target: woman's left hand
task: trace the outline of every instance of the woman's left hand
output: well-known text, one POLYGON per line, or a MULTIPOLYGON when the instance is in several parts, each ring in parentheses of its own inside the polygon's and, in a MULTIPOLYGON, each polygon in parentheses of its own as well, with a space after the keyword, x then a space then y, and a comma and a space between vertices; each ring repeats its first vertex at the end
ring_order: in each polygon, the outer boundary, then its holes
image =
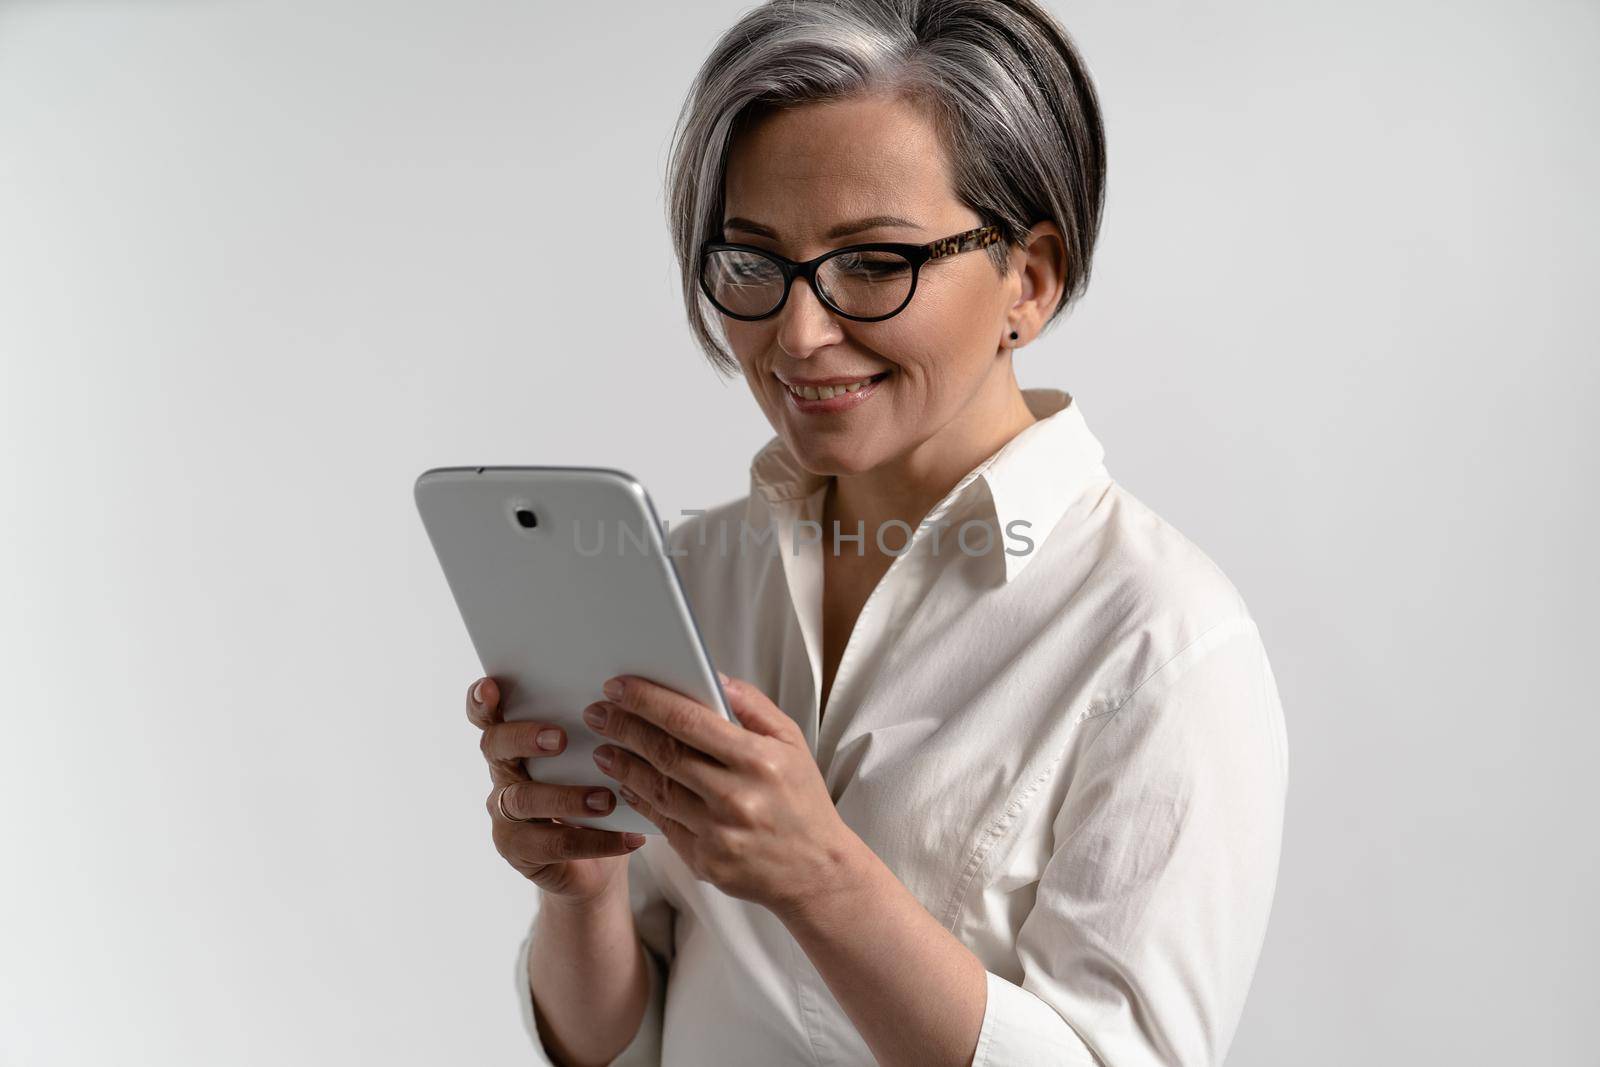
POLYGON ((606 699, 586 708, 585 717, 595 732, 617 743, 596 749, 597 765, 619 783, 618 793, 662 832, 693 873, 729 895, 761 904, 782 917, 793 915, 836 885, 860 839, 841 820, 800 727, 753 685, 732 678, 723 684, 728 703, 744 728, 729 722, 719 713, 675 691, 635 676, 621 676, 605 684, 606 699), (592 720, 597 708, 607 713, 601 727, 592 720), (609 769, 599 761, 606 753, 612 757, 609 769))

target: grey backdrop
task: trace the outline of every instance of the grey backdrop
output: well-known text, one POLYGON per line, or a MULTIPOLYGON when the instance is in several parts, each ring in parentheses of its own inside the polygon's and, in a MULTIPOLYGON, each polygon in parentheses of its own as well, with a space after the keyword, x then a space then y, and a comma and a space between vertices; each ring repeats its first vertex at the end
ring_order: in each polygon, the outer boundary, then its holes
MULTIPOLYGON (((636 471, 668 513, 738 497, 767 427, 741 383, 721 384, 687 341, 658 193, 669 130, 689 77, 741 3, 89 2, 0 2, 0 494, 4 739, 0 746, 0 1060, 7 1064, 516 1063, 523 1049, 511 968, 533 890, 492 851, 484 803, 489 783, 461 698, 478 667, 410 502, 411 479, 432 464, 592 462, 636 471)), ((1593 1063, 1597 878, 1592 765, 1599 708, 1584 678, 1597 636, 1595 365, 1600 10, 1592 3, 1058 3, 1103 92, 1111 162, 1106 226, 1089 295, 1069 321, 1019 357, 1023 381, 1076 394, 1116 476, 1218 560, 1259 617, 1286 704, 1292 756, 1287 840, 1272 924, 1232 1064, 1593 1063)))

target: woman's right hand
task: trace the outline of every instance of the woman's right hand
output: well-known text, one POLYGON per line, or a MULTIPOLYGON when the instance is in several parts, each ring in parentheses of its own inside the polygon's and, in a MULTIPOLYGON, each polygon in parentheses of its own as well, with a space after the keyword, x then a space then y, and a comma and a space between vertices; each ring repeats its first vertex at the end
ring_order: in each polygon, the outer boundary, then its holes
POLYGON ((482 729, 481 749, 489 766, 493 787, 487 800, 495 846, 508 863, 543 890, 577 904, 595 901, 618 880, 626 884, 627 856, 645 841, 644 835, 567 825, 557 821, 564 816, 593 816, 609 814, 615 807, 616 795, 608 788, 549 784, 530 780, 521 759, 556 755, 565 750, 567 733, 555 725, 533 721, 507 723, 502 718, 500 689, 494 679, 485 677, 468 688, 467 718, 482 729), (537 740, 543 731, 555 731, 554 748, 542 748, 537 740), (584 803, 591 794, 605 800, 599 811, 584 803))

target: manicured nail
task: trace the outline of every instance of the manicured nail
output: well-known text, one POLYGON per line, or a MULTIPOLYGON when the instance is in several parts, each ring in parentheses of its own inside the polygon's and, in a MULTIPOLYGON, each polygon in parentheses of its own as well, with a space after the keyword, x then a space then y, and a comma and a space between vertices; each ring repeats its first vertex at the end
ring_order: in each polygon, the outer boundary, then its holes
POLYGON ((611 795, 609 790, 598 790, 588 794, 585 798, 585 805, 592 810, 603 813, 611 807, 611 795))
POLYGON ((597 730, 605 728, 608 716, 607 709, 601 704, 592 704, 583 711, 583 718, 588 725, 597 730))
POLYGON ((603 691, 607 698, 614 700, 620 700, 624 692, 624 687, 622 681, 616 678, 611 678, 603 685, 603 691))
POLYGON ((645 835, 631 832, 624 833, 624 841, 626 846, 631 849, 635 849, 641 846, 645 843, 645 835))
POLYGON ((544 750, 553 751, 557 750, 561 744, 561 731, 556 728, 546 728, 537 734, 536 741, 539 747, 544 750))
POLYGON ((475 705, 482 707, 484 704, 482 693, 483 679, 475 684, 471 694, 471 697, 475 705))
POLYGON ((595 750, 593 757, 596 763, 600 766, 603 771, 609 772, 612 768, 614 760, 610 752, 607 748, 603 747, 595 750))

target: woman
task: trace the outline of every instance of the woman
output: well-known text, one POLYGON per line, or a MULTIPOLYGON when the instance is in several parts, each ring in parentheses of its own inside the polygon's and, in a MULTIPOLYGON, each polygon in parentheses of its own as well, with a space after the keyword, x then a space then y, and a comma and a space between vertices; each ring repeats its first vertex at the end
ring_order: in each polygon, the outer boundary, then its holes
POLYGON ((1263 938, 1277 871, 1287 763, 1281 705, 1258 631, 1236 589, 1200 550, 1112 480, 1075 399, 1060 390, 1020 390, 1012 361, 1085 287, 1103 199, 1104 149, 1095 92, 1067 35, 1029 0, 784 0, 752 10, 715 46, 684 105, 669 178, 673 229, 692 328, 714 363, 741 372, 776 433, 752 461, 750 493, 671 531, 678 567, 742 728, 645 678, 609 679, 586 714, 606 743, 595 754, 621 796, 665 832, 640 848, 626 835, 565 825, 590 790, 528 781, 519 762, 568 743, 559 727, 500 721, 493 678, 468 691, 495 786, 489 800, 496 848, 539 887, 537 915, 516 966, 519 1001, 540 1061, 567 1064, 1214 1064, 1226 1055, 1263 938))

